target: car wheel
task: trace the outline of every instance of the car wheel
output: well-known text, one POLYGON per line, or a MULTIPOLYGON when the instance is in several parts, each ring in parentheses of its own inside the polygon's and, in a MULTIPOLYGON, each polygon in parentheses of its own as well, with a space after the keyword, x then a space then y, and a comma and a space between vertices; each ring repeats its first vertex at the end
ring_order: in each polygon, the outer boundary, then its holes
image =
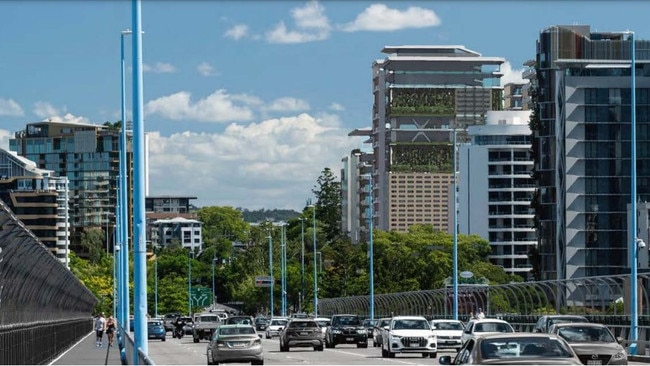
POLYGON ((436 358, 437 356, 437 352, 433 352, 435 353, 430 353, 429 356, 431 358, 436 358))
POLYGON ((455 349, 457 353, 460 352, 461 348, 457 348, 455 349))
POLYGON ((255 360, 250 362, 252 363, 250 364, 255 365, 263 365, 264 363, 264 361, 262 360, 255 360))
POLYGON ((428 358, 429 356, 429 354, 427 353, 422 353, 422 357, 424 358, 428 358))
POLYGON ((199 338, 193 338, 193 342, 195 343, 199 343, 199 338))
POLYGON ((161 340, 163 341, 161 342, 165 342, 166 340, 166 339, 164 336, 161 340))
POLYGON ((321 345, 317 347, 317 351, 324 351, 324 348, 322 344, 321 345))
POLYGON ((395 358, 396 353, 395 355, 395 353, 390 351, 390 347, 387 351, 388 355, 388 358, 395 358))
POLYGON ((381 353, 382 357, 386 358, 387 356, 388 358, 388 354, 387 351, 383 348, 383 344, 382 346, 381 353))

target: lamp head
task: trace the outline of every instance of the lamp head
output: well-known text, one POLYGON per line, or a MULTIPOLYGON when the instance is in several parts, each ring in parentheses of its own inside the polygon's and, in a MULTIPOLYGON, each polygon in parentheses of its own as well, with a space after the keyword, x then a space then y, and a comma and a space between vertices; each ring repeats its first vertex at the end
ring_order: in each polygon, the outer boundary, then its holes
POLYGON ((646 244, 642 239, 638 238, 636 239, 637 249, 644 249, 646 246, 646 244))

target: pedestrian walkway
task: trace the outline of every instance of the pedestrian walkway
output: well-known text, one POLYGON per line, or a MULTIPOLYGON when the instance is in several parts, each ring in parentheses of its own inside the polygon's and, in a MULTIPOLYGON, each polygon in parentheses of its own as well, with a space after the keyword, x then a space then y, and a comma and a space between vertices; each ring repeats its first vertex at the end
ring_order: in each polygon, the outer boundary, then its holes
POLYGON ((93 331, 83 338, 73 346, 53 361, 50 365, 122 365, 120 355, 117 337, 114 338, 112 347, 107 347, 108 341, 106 335, 104 335, 102 347, 97 347, 95 332, 93 331))

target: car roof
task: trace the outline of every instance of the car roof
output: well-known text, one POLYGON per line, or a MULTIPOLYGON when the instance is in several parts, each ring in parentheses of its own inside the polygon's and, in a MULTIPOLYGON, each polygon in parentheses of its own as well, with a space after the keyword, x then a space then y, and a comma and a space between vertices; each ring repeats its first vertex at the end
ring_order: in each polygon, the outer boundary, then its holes
POLYGON ((562 322, 564 323, 559 323, 553 324, 553 327, 571 327, 580 326, 598 328, 608 328, 606 325, 598 323, 580 322, 562 322))
POLYGON ((325 321, 327 320, 328 321, 332 319, 325 317, 316 317, 318 318, 314 318, 314 320, 319 321, 325 321))
POLYGON ((482 319, 474 319, 470 320, 470 322, 477 323, 486 323, 484 322, 493 323, 503 323, 510 324, 510 323, 504 320, 495 318, 484 318, 482 319))
POLYGON ((219 328, 240 328, 249 327, 253 327, 253 326, 249 324, 244 324, 239 323, 235 324, 227 324, 219 326, 219 328))
POLYGON ((431 322, 442 322, 457 323, 461 323, 463 322, 459 320, 449 319, 432 319, 431 322))
POLYGON ((550 315, 544 315, 541 317, 552 318, 575 318, 586 319, 586 317, 582 315, 574 314, 552 314, 550 315))
POLYGON ((511 338, 542 338, 561 339, 561 337, 551 333, 544 333, 522 332, 513 332, 509 333, 492 333, 477 335, 472 336, 477 339, 481 339, 485 340, 488 339, 511 338))
POLYGON ((411 320, 422 320, 422 319, 426 320, 427 319, 422 316, 396 316, 391 319, 398 320, 408 319, 411 320))

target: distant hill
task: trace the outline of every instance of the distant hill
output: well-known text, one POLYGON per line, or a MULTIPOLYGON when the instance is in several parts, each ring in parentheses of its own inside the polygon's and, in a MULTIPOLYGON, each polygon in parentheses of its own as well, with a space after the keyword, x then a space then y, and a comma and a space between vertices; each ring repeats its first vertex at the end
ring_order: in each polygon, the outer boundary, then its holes
POLYGON ((243 216, 244 221, 251 223, 255 223, 262 222, 267 220, 274 221, 286 221, 293 218, 299 217, 301 213, 293 210, 281 209, 276 209, 270 210, 266 209, 254 210, 250 210, 241 208, 237 208, 237 210, 241 211, 243 216))

